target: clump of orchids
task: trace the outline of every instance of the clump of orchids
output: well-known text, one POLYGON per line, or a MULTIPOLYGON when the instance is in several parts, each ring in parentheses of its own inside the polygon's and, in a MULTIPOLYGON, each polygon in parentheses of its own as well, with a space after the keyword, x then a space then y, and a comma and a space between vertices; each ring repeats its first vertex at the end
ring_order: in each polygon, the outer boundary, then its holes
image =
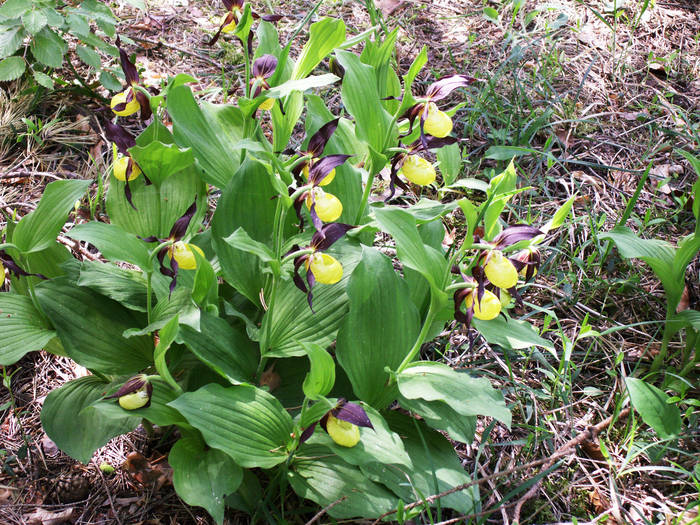
POLYGON ((534 277, 541 262, 539 250, 533 246, 518 252, 513 256, 509 257, 504 254, 503 250, 519 242, 532 239, 543 234, 538 228, 525 225, 517 225, 505 229, 490 242, 480 242, 478 236, 474 239, 480 246, 481 252, 475 257, 475 263, 471 268, 471 275, 466 275, 458 266, 453 270, 461 275, 463 282, 458 284, 458 288, 454 294, 454 318, 469 327, 473 318, 487 321, 495 318, 515 300, 519 305, 523 302, 517 289, 520 276, 527 281, 534 277))

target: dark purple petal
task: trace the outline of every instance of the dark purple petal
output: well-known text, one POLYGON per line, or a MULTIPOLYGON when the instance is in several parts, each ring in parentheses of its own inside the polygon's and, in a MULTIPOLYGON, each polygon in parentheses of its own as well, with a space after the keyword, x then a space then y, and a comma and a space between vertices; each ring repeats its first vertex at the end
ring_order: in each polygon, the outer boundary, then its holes
POLYGON ((215 44, 218 40, 224 27, 234 21, 234 17, 233 13, 229 12, 212 39, 207 42, 207 45, 211 46, 215 44))
POLYGON ((509 246, 523 240, 528 240, 544 233, 533 226, 523 225, 518 225, 516 226, 508 227, 495 237, 492 242, 494 244, 498 247, 504 247, 509 246))
POLYGON ((314 162, 309 171, 308 181, 314 185, 317 185, 321 183, 325 177, 329 175, 332 170, 341 165, 349 158, 353 155, 333 154, 322 158, 318 161, 314 162))
POLYGON ((322 229, 314 234, 311 240, 310 246, 319 251, 325 251, 338 240, 346 234, 349 230, 354 228, 354 226, 341 223, 332 223, 324 225, 322 229))
POLYGON ((130 134, 121 126, 110 121, 105 121, 103 125, 107 139, 116 144, 117 148, 123 155, 128 156, 128 149, 136 145, 134 137, 130 134))
POLYGON ((169 299, 176 286, 177 282, 177 277, 179 269, 179 265, 176 259, 173 256, 170 261, 172 273, 172 277, 171 282, 169 288, 169 299))
MULTIPOLYGON (((430 136, 426 136, 425 144, 426 144, 428 149, 438 149, 443 147, 449 145, 459 142, 459 139, 450 136, 442 138, 430 136)), ((423 142, 420 143, 423 145, 423 142)))
POLYGON ((319 218, 317 213, 315 209, 316 204, 315 200, 315 196, 312 192, 311 196, 312 202, 310 209, 310 215, 312 223, 317 231, 318 232, 322 231, 323 227, 323 221, 319 218))
POLYGON ((432 100, 439 100, 444 98, 457 88, 464 87, 469 85, 476 81, 475 78, 464 75, 452 75, 454 76, 445 77, 430 85, 426 91, 426 97, 432 100))
POLYGON ((462 313, 461 307, 466 298, 473 292, 473 289, 461 289, 456 291, 453 296, 454 302, 454 319, 464 324, 469 328, 471 324, 471 320, 473 316, 473 306, 462 313))
POLYGON ((479 303, 483 297, 485 289, 485 285, 488 280, 482 266, 476 265, 471 270, 473 278, 475 279, 478 285, 477 290, 477 299, 479 303))
POLYGON ((388 196, 386 197, 385 202, 389 201, 394 195, 396 190, 396 186, 398 186, 405 191, 410 191, 410 189, 398 176, 398 172, 406 158, 406 153, 397 153, 392 159, 390 177, 390 187, 389 185, 390 192, 388 196))
POLYGON ((303 443, 309 439, 313 434, 317 424, 317 422, 314 422, 314 423, 305 429, 303 431, 300 438, 300 443, 303 443))
POLYGON ((136 211, 138 211, 133 203, 132 198, 132 193, 129 184, 129 178, 133 169, 132 163, 132 159, 129 159, 126 172, 125 184, 124 193, 126 199, 130 206, 136 211))
POLYGON ((149 100, 147 96, 143 92, 134 90, 135 92, 135 96, 139 104, 140 108, 140 117, 142 122, 148 119, 152 114, 149 100))
POLYGON ((146 385, 149 398, 152 393, 153 387, 146 379, 145 375, 140 374, 131 378, 125 383, 113 394, 104 398, 105 399, 112 399, 121 397, 125 395, 133 393, 139 390, 146 385))
POLYGON ((321 157, 328 141, 338 126, 339 118, 332 120, 322 126, 310 139, 307 148, 307 153, 316 158, 321 157))
POLYGON ((372 424, 364 409, 358 404, 347 402, 343 403, 342 400, 338 407, 337 407, 331 411, 332 415, 338 419, 349 422, 358 426, 374 429, 372 424))
POLYGON ((269 78, 274 72, 277 66, 278 62, 277 58, 273 55, 269 54, 265 54, 254 61, 252 71, 253 76, 265 79, 269 78))
POLYGON ((523 303, 522 298, 516 287, 511 287, 513 288, 508 289, 509 294, 513 297, 515 301, 517 306, 522 307, 523 303))
POLYGON ((423 103, 419 103, 412 106, 405 111, 401 118, 407 118, 409 122, 409 128, 407 132, 400 137, 403 137, 409 136, 412 132, 415 119, 425 112, 427 105, 423 103))
POLYGON ((315 277, 312 271, 309 268, 306 273, 306 278, 308 286, 307 301, 312 312, 315 314, 315 311, 313 309, 313 295, 312 291, 316 281, 315 277))
POLYGON ((181 217, 177 219, 172 228, 169 235, 171 239, 176 241, 181 239, 185 234, 191 220, 195 213, 197 208, 196 201, 196 196, 195 199, 191 206, 189 207, 181 217))
MULTIPOLYGON (((0 250, 0 262, 13 274, 18 277, 25 276, 25 277, 34 276, 44 280, 48 279, 44 275, 36 273, 29 273, 25 271, 18 265, 15 262, 5 251, 0 250)), ((4 279, 4 275, 0 275, 0 284, 2 284, 2 280, 4 279)))
POLYGON ((274 23, 284 18, 284 15, 269 14, 265 14, 260 17, 263 21, 274 23))
POLYGON ((121 48, 121 42, 118 36, 115 43, 119 51, 121 67, 125 75, 128 86, 139 82, 139 77, 137 69, 134 64, 130 61, 128 56, 126 52, 121 48))
POLYGON ((309 255, 304 255, 298 257, 294 259, 294 269, 293 282, 302 292, 307 293, 309 291, 306 285, 300 275, 299 270, 302 264, 304 264, 309 257, 309 255))

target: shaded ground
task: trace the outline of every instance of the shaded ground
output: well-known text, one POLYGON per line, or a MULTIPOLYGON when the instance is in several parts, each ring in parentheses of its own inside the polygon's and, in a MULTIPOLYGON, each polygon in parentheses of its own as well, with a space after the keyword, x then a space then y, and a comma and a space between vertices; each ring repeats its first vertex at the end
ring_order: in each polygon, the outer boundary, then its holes
MULTIPOLYGON (((542 224, 567 197, 577 194, 574 218, 553 244, 536 285, 526 292, 527 308, 518 313, 532 317, 558 349, 508 352, 481 343, 470 353, 463 330, 451 331, 424 348, 424 355, 456 365, 478 368, 501 386, 514 412, 512 431, 495 424, 482 427, 476 444, 458 449, 466 468, 484 476, 551 455, 573 436, 612 414, 627 375, 659 349, 659 324, 634 324, 664 319, 663 291, 651 272, 620 260, 613 249, 604 261, 605 245, 596 235, 617 224, 647 165, 652 166, 628 224, 645 235, 675 242, 694 228, 686 201, 696 174, 674 149, 698 151, 700 127, 700 16, 696 2, 656 2, 643 12, 643 2, 628 1, 616 19, 602 2, 526 3, 513 20, 511 7, 502 8, 498 23, 484 18, 482 2, 459 1, 383 3, 387 27, 400 27, 398 61, 404 72, 422 45, 429 46, 429 66, 420 77, 423 84, 450 72, 469 73, 485 81, 469 93, 468 106, 458 113, 457 131, 465 140, 466 177, 479 177, 498 162, 484 157, 491 146, 514 146, 536 150, 518 158, 524 185, 534 186, 511 204, 509 223, 530 217, 542 224), (576 344, 567 363, 562 358, 562 335, 574 340, 585 317, 598 332, 620 325, 625 329, 576 344), (528 23, 523 16, 540 8, 528 23)), ((142 430, 112 441, 86 466, 76 465, 44 439, 38 413, 47 392, 82 373, 67 360, 42 353, 30 355, 6 371, 13 375, 10 388, 0 391, 0 511, 6 523, 26 523, 37 508, 58 512, 71 509, 73 523, 209 523, 206 513, 182 505, 167 480, 166 458, 170 436, 147 437, 142 430), (148 459, 145 467, 120 468, 134 450, 148 459), (105 475, 97 468, 103 461, 118 468, 114 475, 105 475)), ((564 466, 546 478, 537 494, 522 507, 522 522, 551 523, 577 519, 614 522, 673 521, 698 495, 690 480, 663 468, 678 465, 692 472, 700 444, 698 433, 685 435, 665 457, 654 458, 654 449, 637 452, 654 438, 639 420, 615 421, 600 437, 604 450, 592 439, 564 459, 564 466), (652 463, 662 468, 643 470, 652 463)), ((34 207, 44 185, 56 178, 104 176, 110 160, 106 142, 89 128, 81 112, 100 110, 98 103, 64 91, 37 100, 15 83, 0 90, 0 210, 22 216, 34 207), (40 116, 45 125, 38 135, 27 134, 21 117, 40 116)), ((239 45, 225 41, 209 50, 202 42, 218 27, 219 2, 151 2, 148 15, 125 8, 114 12, 124 20, 119 30, 137 44, 131 48, 151 85, 182 71, 200 79, 195 88, 203 98, 220 102, 235 96, 239 45)), ((505 499, 505 509, 490 516, 493 523, 509 522, 519 495, 510 493, 539 471, 538 467, 504 476, 481 486, 485 511, 505 499)), ((343 17, 351 33, 372 25, 363 3, 325 2, 317 14, 343 17)), ((274 10, 288 16, 278 26, 288 36, 312 6, 307 3, 273 3, 274 10)), ((688 307, 698 309, 698 261, 688 275, 688 307)), ((454 217, 451 234, 459 238, 459 217, 454 217)), ((299 524, 312 516, 292 515, 299 524)))

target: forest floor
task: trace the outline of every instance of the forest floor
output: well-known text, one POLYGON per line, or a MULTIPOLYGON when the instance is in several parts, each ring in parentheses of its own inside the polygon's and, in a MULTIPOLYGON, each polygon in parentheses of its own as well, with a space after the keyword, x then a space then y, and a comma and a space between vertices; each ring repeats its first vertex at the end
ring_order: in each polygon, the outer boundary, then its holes
MULTIPOLYGON (((573 437, 617 412, 626 377, 647 364, 659 349, 665 309, 663 290, 654 274, 637 261, 625 261, 597 235, 619 224, 628 205, 627 224, 645 238, 660 238, 674 243, 695 229, 690 188, 698 176, 677 150, 700 151, 700 11, 696 0, 658 1, 525 1, 516 15, 512 3, 486 3, 474 0, 378 0, 381 25, 399 28, 397 61, 402 74, 423 45, 428 46, 429 63, 419 80, 424 85, 445 74, 464 73, 483 79, 456 118, 456 132, 466 146, 463 177, 478 178, 498 163, 485 153, 494 146, 515 147, 523 185, 533 188, 516 196, 509 210, 514 223, 522 216, 542 225, 571 195, 576 195, 573 215, 547 253, 536 284, 525 292, 526 307, 515 312, 537 323, 552 347, 507 351, 478 340, 471 351, 463 327, 449 331, 423 348, 424 356, 486 372, 504 393, 515 418, 511 430, 485 420, 473 445, 457 447, 466 469, 482 477, 551 456, 573 437), (483 7, 496 8, 497 20, 485 16, 483 7)), ((211 518, 201 509, 188 507, 176 496, 168 477, 168 435, 147 436, 143 428, 109 443, 85 466, 62 454, 42 431, 39 413, 48 392, 84 372, 69 360, 42 352, 30 354, 5 370, 6 383, 0 389, 0 523, 40 523, 205 524, 211 518), (99 470, 103 462, 117 468, 112 475, 99 470)), ((539 466, 482 484, 482 504, 490 523, 511 523, 514 506, 522 499, 521 523, 698 523, 698 509, 686 511, 698 498, 700 436, 697 407, 689 419, 697 424, 665 448, 635 414, 614 419, 595 437, 563 456, 526 502, 527 481, 538 479, 539 466)), ((107 140, 89 127, 87 115, 101 109, 99 102, 65 88, 37 97, 26 83, 0 83, 0 229, 12 214, 23 215, 34 209, 45 184, 58 178, 105 178, 112 158, 107 140), (23 118, 42 122, 39 132, 31 132, 23 118)), ((145 84, 154 86, 179 72, 196 76, 193 92, 211 102, 232 102, 239 87, 240 47, 230 39, 210 48, 204 43, 216 30, 223 7, 218 0, 149 0, 145 14, 122 3, 112 7, 121 21, 119 33, 130 38, 145 84)), ((315 16, 341 17, 353 35, 373 25, 364 2, 322 2, 315 16)), ((278 24, 283 43, 313 6, 310 2, 254 1, 254 10, 286 15, 278 24)), ((690 265, 683 307, 699 309, 698 260, 690 265)), ((688 398, 699 398, 697 369, 684 390, 688 398)), ((92 83, 91 72, 73 56, 74 66, 92 83)), ((451 237, 459 236, 459 217, 447 224, 451 237)), ((246 517, 230 514, 229 523, 246 523, 246 517)), ((297 514, 299 524, 313 515, 297 514)))

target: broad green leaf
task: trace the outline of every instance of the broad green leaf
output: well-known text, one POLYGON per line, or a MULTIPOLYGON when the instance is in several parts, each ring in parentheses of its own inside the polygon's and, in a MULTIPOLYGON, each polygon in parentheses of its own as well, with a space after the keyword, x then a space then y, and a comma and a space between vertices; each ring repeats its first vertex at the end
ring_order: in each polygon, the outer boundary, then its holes
POLYGON ((333 387, 335 382, 335 364, 333 358, 324 348, 317 344, 306 342, 301 345, 305 350, 310 361, 310 371, 306 376, 302 385, 305 396, 312 400, 316 400, 323 396, 327 395, 333 387))
POLYGON ((441 401, 427 401, 419 398, 413 399, 407 399, 401 396, 398 403, 404 408, 421 416, 426 423, 432 428, 446 432, 453 440, 468 444, 470 444, 474 439, 476 428, 476 416, 464 416, 458 413, 447 404, 441 401))
POLYGON ((277 104, 272 107, 270 114, 273 130, 273 147, 274 151, 283 151, 287 146, 295 127, 298 123, 304 108, 304 94, 298 91, 294 91, 284 100, 284 112, 282 112, 277 104))
POLYGON ((49 325, 37 311, 29 297, 10 293, 0 293, 0 332, 2 336, 0 340, 0 365, 12 365, 30 351, 40 350, 56 335, 49 325))
MULTIPOLYGON (((345 69, 341 92, 342 101, 346 109, 355 119, 357 136, 368 143, 375 151, 380 153, 384 151, 385 141, 392 119, 391 115, 382 107, 378 90, 376 76, 373 68, 362 63, 357 55, 347 51, 337 51, 336 55, 340 63, 345 69)), ((390 139, 396 135, 395 128, 391 133, 390 139)), ((390 145, 393 140, 389 140, 390 145)))
POLYGON ((135 146, 129 149, 129 152, 142 170, 155 185, 160 186, 166 178, 191 166, 194 162, 194 155, 191 149, 182 149, 173 144, 165 144, 159 141, 154 141, 145 146, 135 146))
POLYGON ((153 264, 149 259, 148 245, 133 234, 125 232, 118 225, 94 221, 74 226, 68 233, 69 238, 87 242, 95 246, 107 260, 128 262, 137 266, 146 271, 152 268, 153 264))
POLYGON ((80 180, 63 180, 51 182, 47 185, 36 209, 22 218, 15 228, 12 240, 19 250, 25 254, 42 250, 52 245, 55 241, 70 212, 74 208, 76 201, 80 199, 90 185, 90 181, 80 180))
POLYGON ((34 70, 32 73, 35 80, 38 84, 49 90, 54 90, 54 84, 53 79, 49 76, 39 71, 34 70))
POLYGON ((338 283, 331 285, 316 285, 313 290, 313 312, 309 307, 306 296, 294 284, 291 280, 282 281, 276 296, 274 307, 265 314, 262 325, 260 347, 266 357, 287 357, 304 355, 305 351, 300 345, 304 342, 313 342, 325 348, 333 342, 340 324, 348 310, 348 300, 345 288, 348 280, 359 260, 360 248, 347 242, 339 241, 327 251, 343 265, 343 278, 338 283))
POLYGON ((541 228, 542 233, 546 233, 557 228, 562 225, 568 216, 570 212, 577 195, 572 195, 556 212, 550 221, 547 222, 545 226, 541 228))
POLYGON ((473 325, 479 332, 489 343, 498 345, 504 348, 513 349, 523 349, 538 346, 554 352, 554 346, 552 342, 541 337, 538 333, 537 329, 530 323, 516 319, 501 316, 489 321, 484 321, 477 319, 472 320, 473 325))
MULTIPOLYGON (((74 13, 69 13, 66 17, 66 21, 70 29, 70 32, 81 37, 86 36, 90 34, 90 26, 88 21, 86 17, 78 15, 74 13)), ((79 46, 76 46, 76 51, 80 57, 79 46)))
POLYGON ((344 447, 335 443, 326 432, 322 430, 319 425, 314 434, 309 440, 309 444, 321 444, 329 448, 342 459, 352 465, 363 465, 373 463, 401 465, 409 470, 412 466, 411 459, 404 449, 401 437, 390 429, 387 423, 378 411, 367 405, 363 406, 374 428, 360 427, 360 442, 353 447, 344 447))
POLYGON ((140 422, 140 417, 128 416, 117 419, 105 416, 90 406, 104 395, 110 385, 95 376, 86 376, 71 381, 50 393, 45 400, 41 413, 41 421, 45 431, 61 450, 82 463, 88 463, 94 452, 114 437, 133 430, 140 422))
POLYGON ((203 307, 205 306, 208 300, 214 304, 216 303, 218 298, 217 289, 218 282, 215 270, 210 262, 198 252, 193 251, 197 262, 197 266, 192 289, 192 298, 195 303, 203 307))
POLYGON ((243 138, 243 116, 239 108, 231 105, 216 105, 205 102, 197 104, 189 87, 182 85, 169 91, 167 101, 167 109, 173 121, 173 130, 177 143, 183 147, 191 147, 194 154, 205 174, 204 177, 207 182, 223 189, 238 170, 241 149, 239 144, 243 138))
POLYGON ((418 272, 426 278, 434 295, 446 302, 446 296, 444 289, 449 270, 447 262, 441 253, 429 246, 425 245, 417 230, 416 221, 410 213, 398 208, 387 207, 374 209, 375 218, 383 230, 392 235, 396 241, 398 257, 405 266, 418 272))
POLYGON ((513 146, 490 146, 485 153, 485 158, 502 161, 511 160, 511 159, 535 153, 541 153, 537 151, 529 148, 513 146))
POLYGON ((491 7, 484 7, 483 9, 483 13, 485 18, 492 22, 496 22, 496 24, 499 20, 499 14, 497 10, 491 7))
MULTIPOLYGON (((151 316, 151 323, 143 328, 131 328, 124 331, 123 336, 128 338, 148 335, 162 328, 177 315, 181 324, 186 324, 198 331, 200 320, 200 311, 196 304, 193 302, 190 289, 178 286, 170 295, 168 286, 165 287, 165 291, 152 311, 151 316)), ((154 289, 158 288, 156 287, 154 278, 154 289)))
POLYGON ((248 469, 243 469, 243 479, 237 492, 228 496, 225 501, 226 506, 246 513, 250 515, 254 514, 264 500, 264 494, 258 476, 248 469))
POLYGON ((159 332, 159 339, 154 351, 154 364, 157 372, 168 384, 174 391, 181 391, 179 386, 172 376, 168 368, 166 358, 166 354, 173 343, 178 333, 179 323, 179 316, 175 315, 171 320, 167 322, 159 332))
POLYGON ((88 47, 84 46, 76 46, 76 52, 80 59, 87 65, 92 67, 96 69, 100 69, 101 65, 101 59, 98 53, 94 50, 88 47))
POLYGON ((296 80, 301 79, 309 75, 322 60, 345 40, 346 29, 343 20, 332 18, 325 18, 310 25, 310 34, 308 40, 302 49, 292 73, 292 79, 296 80))
POLYGON ((200 331, 195 330, 188 326, 180 326, 180 337, 183 341, 199 359, 233 384, 238 384, 244 382, 251 382, 257 368, 259 357, 257 347, 247 336, 244 329, 229 325, 225 320, 202 311, 200 315, 200 331))
MULTIPOLYGON (((9 255, 20 261, 22 266, 29 271, 40 274, 48 278, 52 278, 62 276, 67 273, 67 268, 74 264, 76 269, 76 280, 79 264, 72 256, 68 248, 56 240, 47 248, 21 257, 17 251, 12 249, 8 249, 9 255)), ((10 280, 12 284, 11 288, 14 292, 25 295, 29 295, 29 288, 28 284, 30 281, 35 285, 43 281, 38 277, 17 277, 11 274, 10 280)))
POLYGON ((288 456, 287 447, 291 439, 290 435, 293 431, 293 423, 291 418, 274 396, 261 389, 248 385, 239 385, 226 388, 216 384, 209 384, 197 391, 185 393, 169 404, 175 408, 187 419, 190 424, 199 430, 210 447, 221 450, 233 458, 236 463, 245 468, 270 468, 285 461, 288 456))
POLYGON ((21 16, 32 8, 33 4, 33 0, 6 0, 0 8, 0 18, 13 19, 21 16))
POLYGON ((442 363, 424 361, 411 364, 397 376, 398 387, 402 396, 408 399, 422 399, 428 401, 442 401, 448 405, 456 412, 464 416, 473 416, 477 415, 492 417, 502 422, 509 427, 511 423, 511 413, 507 408, 502 394, 493 388, 489 380, 485 378, 475 378, 464 372, 459 372, 442 363))
POLYGON ((262 262, 269 262, 275 260, 275 256, 271 249, 266 245, 251 238, 246 232, 244 228, 239 227, 230 235, 222 240, 236 249, 256 255, 262 262))
POLYGON ((653 428, 661 439, 669 439, 678 436, 681 430, 681 415, 677 405, 668 403, 669 397, 660 389, 640 379, 628 377, 625 381, 633 407, 638 411, 644 422, 653 428))
POLYGON ((441 147, 437 152, 437 158, 439 162, 439 170, 443 176, 444 184, 448 186, 453 184, 455 182, 461 171, 462 165, 462 155, 459 143, 457 143, 441 147))
POLYGON ((406 356, 414 343, 420 329, 420 321, 417 309, 411 300, 408 288, 394 270, 390 259, 374 249, 364 247, 361 262, 356 266, 348 283, 349 312, 342 323, 337 337, 336 354, 338 361, 347 373, 357 397, 369 404, 382 409, 396 397, 395 389, 387 389, 386 385, 389 378, 385 368, 396 369, 406 356))
MULTIPOLYGON (((392 410, 384 416, 392 431, 401 436, 405 449, 413 463, 413 469, 405 469, 398 465, 388 465, 376 463, 360 466, 363 473, 375 481, 380 482, 389 488, 404 501, 412 501, 448 490, 471 481, 464 469, 451 443, 441 435, 421 422, 392 410)), ((441 498, 440 506, 450 508, 462 513, 474 512, 479 504, 479 495, 478 486, 474 486, 441 498)))
POLYGON ((152 363, 153 343, 149 337, 134 337, 126 340, 122 335, 125 329, 141 325, 144 319, 120 305, 120 304, 85 287, 76 287, 64 277, 40 283, 36 288, 36 294, 42 309, 52 322, 67 354, 78 363, 87 368, 95 369, 103 373, 136 373, 152 363))
POLYGON ((313 88, 324 87, 334 83, 341 79, 335 75, 331 74, 325 74, 294 80, 290 80, 282 84, 265 91, 264 95, 265 97, 278 99, 283 98, 295 91, 305 91, 313 88))
POLYGON ((156 236, 160 238, 166 238, 176 220, 182 216, 196 198, 197 202, 197 211, 190 223, 187 233, 192 234, 198 229, 202 219, 207 210, 207 196, 206 187, 195 167, 191 166, 167 178, 159 187, 154 184, 146 186, 142 176, 129 183, 135 209, 129 205, 124 194, 124 183, 111 177, 106 199, 106 206, 111 222, 126 232, 142 237, 156 236))
POLYGON ((13 56, 0 61, 0 81, 10 81, 21 77, 26 69, 26 64, 23 57, 13 56))
MULTIPOLYGON (((3 59, 15 53, 21 46, 26 33, 22 26, 13 27, 7 28, 9 27, 0 26, 3 30, 0 30, 0 59, 3 59)), ((0 7, 1 10, 7 3, 0 7)))
POLYGON ((22 15, 22 22, 26 29, 32 34, 38 33, 41 29, 47 25, 47 17, 42 11, 33 9, 33 10, 27 12, 22 15))
POLYGON ((120 303, 127 308, 143 312, 147 311, 147 284, 146 279, 141 272, 125 269, 109 263, 86 261, 81 264, 80 275, 77 284, 91 289, 120 303))
POLYGON ((221 451, 214 449, 207 449, 202 441, 196 438, 181 438, 172 448, 168 457, 168 462, 173 469, 173 485, 178 495, 189 505, 204 507, 218 524, 223 524, 225 507, 224 498, 238 489, 243 478, 243 471, 233 460, 221 451))
POLYGON ((376 517, 394 508, 397 502, 396 496, 380 484, 371 481, 355 466, 350 465, 337 456, 330 455, 328 449, 321 445, 305 445, 298 452, 288 473, 288 478, 293 489, 300 497, 310 500, 327 509, 328 515, 335 518, 369 518, 376 517))
POLYGON ((68 48, 64 40, 52 30, 47 27, 43 27, 34 37, 31 43, 31 48, 32 54, 37 61, 49 67, 56 68, 61 68, 63 61, 63 57, 68 48))
POLYGON ((491 201, 484 214, 485 239, 490 240, 494 238, 501 230, 501 226, 499 220, 500 215, 516 188, 517 178, 517 173, 512 159, 507 168, 502 172, 491 179, 487 193, 487 198, 491 201))

